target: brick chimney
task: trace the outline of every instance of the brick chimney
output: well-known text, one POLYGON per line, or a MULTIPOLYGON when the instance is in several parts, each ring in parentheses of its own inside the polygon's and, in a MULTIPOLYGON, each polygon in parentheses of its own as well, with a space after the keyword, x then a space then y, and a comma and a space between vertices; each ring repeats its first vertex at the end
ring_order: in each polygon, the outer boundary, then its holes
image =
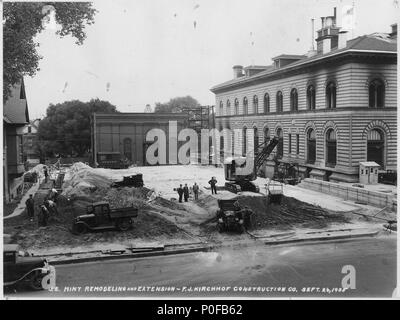
POLYGON ((244 76, 243 70, 243 66, 239 65, 235 65, 234 67, 233 65, 234 79, 236 79, 240 77, 244 76))

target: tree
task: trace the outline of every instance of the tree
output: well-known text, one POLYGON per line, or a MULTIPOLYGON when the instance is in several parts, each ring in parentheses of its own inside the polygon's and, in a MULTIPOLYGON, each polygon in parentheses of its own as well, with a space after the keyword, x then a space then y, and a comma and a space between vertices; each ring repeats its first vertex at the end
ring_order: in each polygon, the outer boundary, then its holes
POLYGON ((85 25, 93 24, 96 11, 89 2, 3 2, 3 102, 5 103, 7 99, 10 95, 12 86, 19 82, 24 75, 34 76, 39 69, 39 60, 42 58, 36 50, 39 44, 34 41, 35 36, 46 28, 44 22, 52 11, 54 13, 55 20, 60 27, 55 33, 61 37, 70 35, 76 38, 76 44, 81 45, 87 36, 84 31, 85 25))
POLYGON ((90 148, 91 142, 91 136, 90 117, 93 112, 110 113, 114 113, 118 112, 115 106, 106 101, 102 101, 98 99, 94 99, 85 103, 78 100, 68 101, 55 105, 51 104, 47 109, 45 118, 40 123, 38 131, 38 138, 41 152, 47 156, 53 156, 57 154, 64 156, 68 155, 83 156, 87 153, 90 148))
POLYGON ((179 113, 181 112, 183 108, 195 108, 200 107, 200 105, 197 100, 190 96, 185 96, 187 97, 177 97, 172 99, 171 98, 169 102, 165 103, 156 103, 154 111, 156 113, 179 113))

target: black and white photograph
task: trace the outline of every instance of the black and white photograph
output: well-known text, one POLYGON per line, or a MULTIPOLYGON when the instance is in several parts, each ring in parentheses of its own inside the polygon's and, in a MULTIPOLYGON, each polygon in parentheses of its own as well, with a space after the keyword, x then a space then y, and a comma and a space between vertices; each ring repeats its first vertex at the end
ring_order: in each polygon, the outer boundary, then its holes
POLYGON ((209 300, 199 308, 159 304, 152 314, 180 317, 238 315, 246 314, 240 301, 273 299, 288 300, 398 299, 397 229, 398 101, 397 27, 400 14, 399 0, 95 0, 91 1, 2 1, 2 42, 3 100, 2 145, 3 152, 1 230, 3 300, 115 300, 209 300), (213 304, 213 299, 234 299, 235 303, 213 304))

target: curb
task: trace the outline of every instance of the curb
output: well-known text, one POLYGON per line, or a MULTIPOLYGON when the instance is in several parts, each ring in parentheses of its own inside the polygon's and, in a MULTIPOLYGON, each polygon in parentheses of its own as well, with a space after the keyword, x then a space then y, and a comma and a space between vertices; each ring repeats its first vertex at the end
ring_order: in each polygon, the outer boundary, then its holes
POLYGON ((101 256, 82 258, 77 258, 61 260, 49 260, 49 264, 54 265, 61 265, 77 263, 81 263, 97 261, 128 259, 141 258, 145 257, 162 256, 177 254, 180 254, 196 252, 204 252, 213 249, 213 246, 209 246, 207 247, 190 248, 162 251, 157 251, 143 252, 130 254, 126 254, 105 256, 101 256))
POLYGON ((380 232, 378 229, 377 231, 369 232, 354 234, 349 234, 339 235, 316 237, 305 238, 291 239, 287 239, 271 241, 264 241, 264 244, 268 245, 281 244, 292 243, 307 242, 318 241, 331 240, 348 239, 352 238, 369 237, 375 236, 380 232))

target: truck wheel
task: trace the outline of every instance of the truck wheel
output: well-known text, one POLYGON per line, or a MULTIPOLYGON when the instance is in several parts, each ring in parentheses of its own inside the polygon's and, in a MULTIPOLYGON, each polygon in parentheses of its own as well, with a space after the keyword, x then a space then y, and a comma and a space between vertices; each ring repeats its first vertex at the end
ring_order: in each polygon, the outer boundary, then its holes
POLYGON ((87 230, 87 229, 86 225, 82 223, 78 223, 73 226, 73 233, 79 235, 84 234, 87 230))
POLYGON ((131 226, 131 221, 126 219, 123 219, 117 222, 117 228, 121 231, 127 231, 131 226))
POLYGON ((41 290, 43 289, 42 284, 42 276, 40 272, 38 271, 34 271, 29 277, 29 287, 34 290, 41 290))

